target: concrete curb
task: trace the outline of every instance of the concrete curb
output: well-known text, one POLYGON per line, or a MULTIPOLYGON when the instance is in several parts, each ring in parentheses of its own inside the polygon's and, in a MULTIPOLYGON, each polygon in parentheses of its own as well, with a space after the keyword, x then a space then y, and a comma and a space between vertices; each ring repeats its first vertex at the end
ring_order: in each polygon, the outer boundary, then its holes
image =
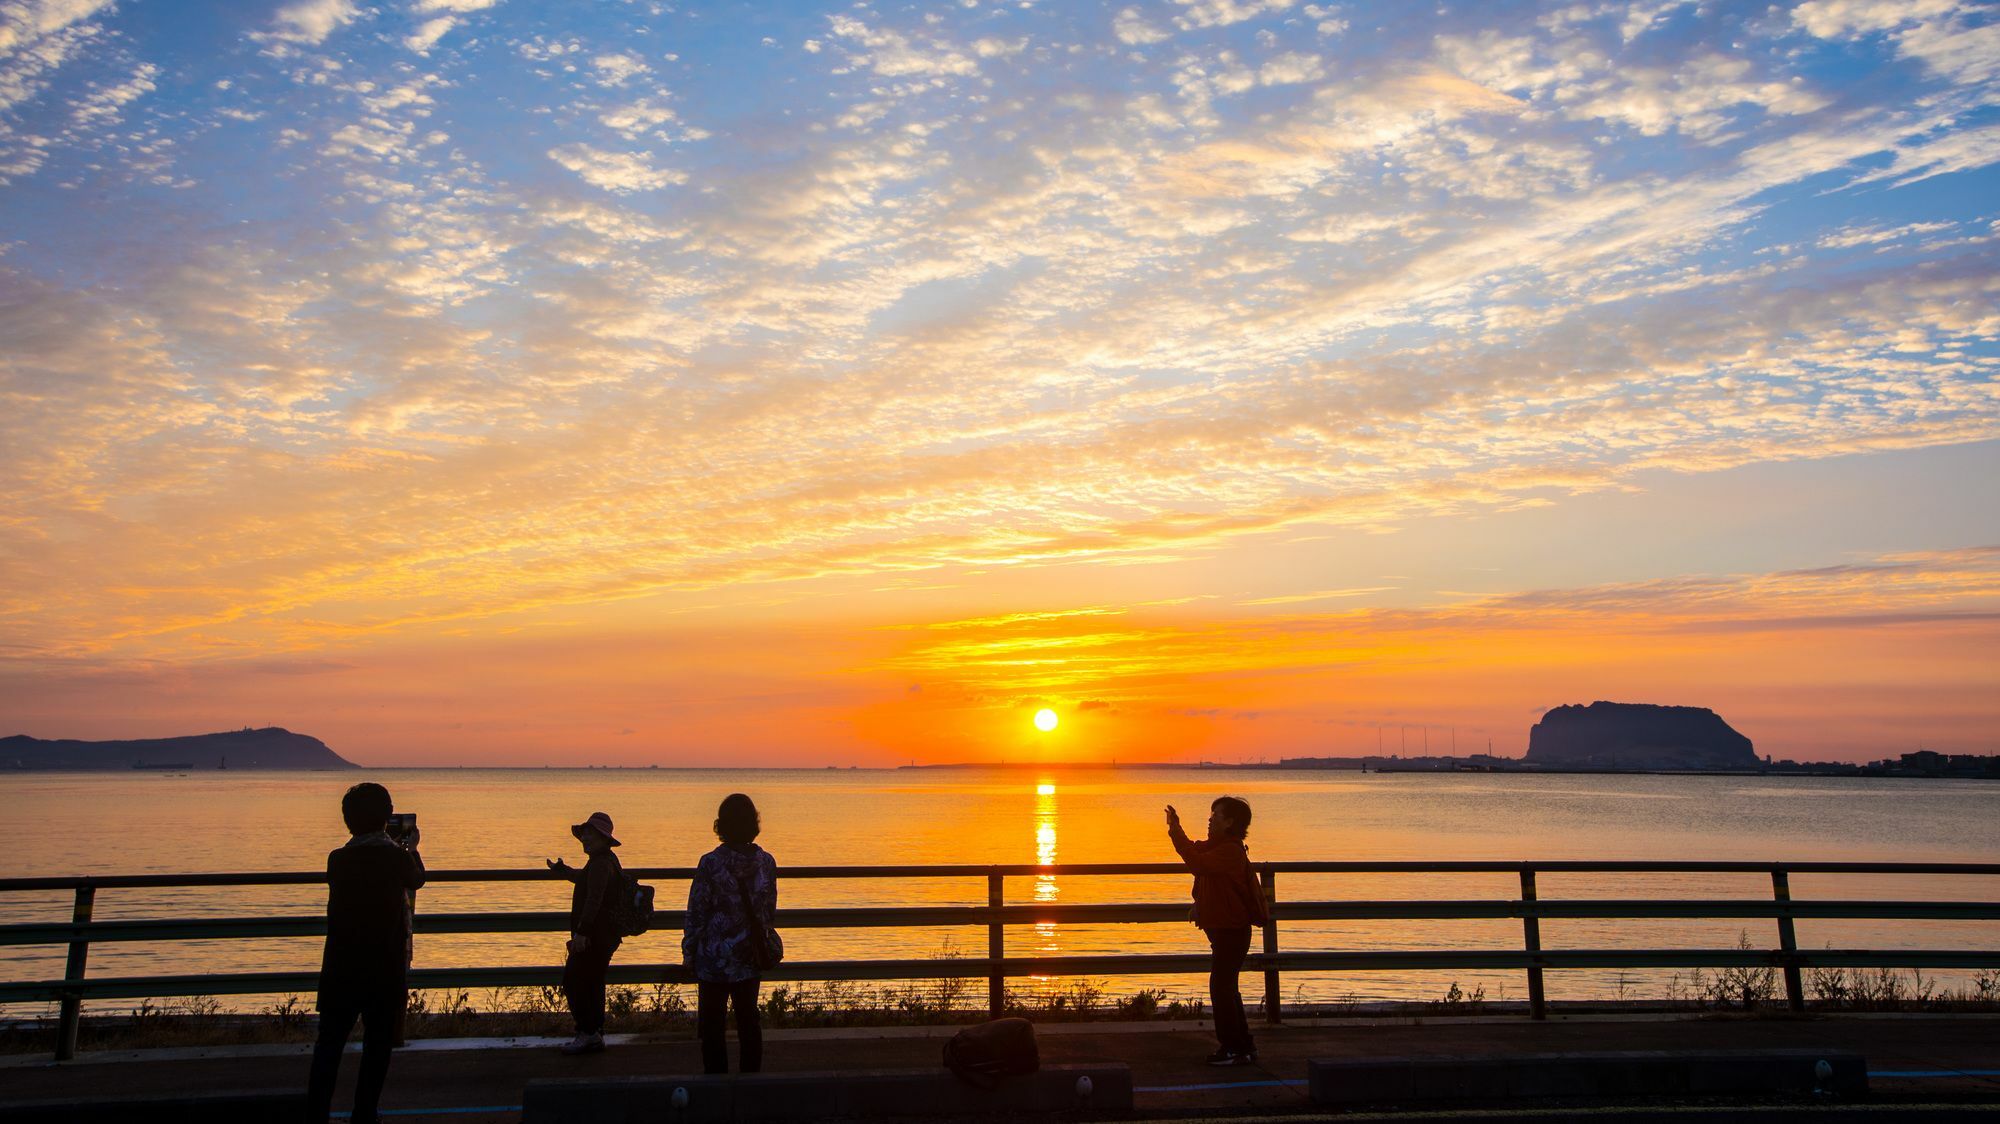
POLYGON ((303 1093, 296 1091, 215 1092, 174 1095, 136 1096, 90 1100, 71 1098, 0 1105, 0 1124, 120 1124, 140 1120, 155 1124, 287 1124, 306 1121, 306 1102, 303 1093))
POLYGON ((1056 1065, 1004 1081, 992 1090, 974 1088, 943 1070, 861 1070, 828 1072, 542 1080, 529 1081, 523 1097, 523 1124, 720 1124, 724 1122, 832 1118, 869 1119, 899 1116, 944 1116, 1074 1112, 1122 1114, 1133 1110, 1130 1068, 1122 1065, 1056 1065))
POLYGON ((1691 1053, 1648 1051, 1511 1055, 1500 1057, 1380 1057, 1309 1061, 1308 1086, 1313 1103, 1334 1106, 1466 1100, 1494 1101, 1564 1097, 1613 1098, 1759 1094, 1820 1094, 1846 1097, 1865 1093, 1869 1085, 1864 1057, 1853 1052, 1818 1050, 1760 1050, 1691 1053))

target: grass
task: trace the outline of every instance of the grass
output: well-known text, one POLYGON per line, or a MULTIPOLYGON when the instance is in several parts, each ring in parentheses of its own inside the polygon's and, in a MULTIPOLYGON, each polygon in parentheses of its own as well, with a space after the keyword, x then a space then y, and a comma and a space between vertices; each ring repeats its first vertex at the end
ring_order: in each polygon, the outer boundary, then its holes
MULTIPOLYGON (((215 997, 199 996, 158 1004, 148 999, 121 1015, 91 1013, 83 1020, 78 1045, 85 1051, 310 1042, 318 1022, 308 999, 294 994, 255 1013, 225 1012, 215 997)), ((838 981, 768 986, 762 994, 761 1015, 770 1028, 963 1024, 984 1017, 985 991, 976 977, 866 985, 838 981)), ((517 987, 474 993, 464 990, 412 991, 404 1031, 409 1038, 567 1036, 573 1030, 561 992, 554 987, 517 987)), ((2000 1012, 2000 970, 1981 970, 1965 987, 1945 988, 1918 970, 1809 969, 1806 981, 1808 1011, 2000 1012)), ((1101 980, 1075 979, 1035 991, 1006 990, 1005 1011, 1044 1023, 1101 1020, 1199 1019, 1205 1015, 1204 999, 1152 988, 1114 997, 1101 980)), ((1632 1008, 1722 1014, 1782 1013, 1786 1007, 1776 968, 1732 968, 1671 975, 1662 997, 1628 997, 1621 977, 1618 1003, 1632 1008)), ((692 992, 672 983, 607 988, 608 1029, 614 1033, 693 1034, 692 992)), ((1483 985, 1467 990, 1455 980, 1437 1000, 1365 1004, 1355 997, 1328 1003, 1305 1003, 1302 995, 1287 1008, 1300 1015, 1468 1015, 1519 1011, 1505 996, 1489 1004, 1483 985)), ((48 1053, 54 1048, 53 1008, 38 1018, 0 1024, 0 1053, 48 1053)))

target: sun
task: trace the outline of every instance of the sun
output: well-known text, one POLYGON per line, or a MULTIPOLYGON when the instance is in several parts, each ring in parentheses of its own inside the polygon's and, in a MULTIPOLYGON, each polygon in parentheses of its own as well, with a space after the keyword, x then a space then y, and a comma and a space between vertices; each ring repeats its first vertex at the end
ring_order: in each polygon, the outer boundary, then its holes
POLYGON ((1045 732, 1052 731, 1058 724, 1058 716, 1053 709, 1044 708, 1037 711, 1033 719, 1035 726, 1040 730, 1045 732))

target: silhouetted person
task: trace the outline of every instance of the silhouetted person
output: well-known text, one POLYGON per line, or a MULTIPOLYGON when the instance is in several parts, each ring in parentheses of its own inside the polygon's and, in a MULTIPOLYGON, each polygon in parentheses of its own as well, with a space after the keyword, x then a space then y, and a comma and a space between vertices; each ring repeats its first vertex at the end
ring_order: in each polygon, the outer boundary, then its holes
POLYGON ((407 997, 407 972, 410 929, 409 894, 424 884, 425 870, 417 848, 419 834, 414 827, 400 844, 383 831, 393 808, 389 792, 379 784, 366 782, 352 786, 342 798, 341 813, 352 838, 327 856, 327 929, 317 1004, 320 1017, 308 1088, 309 1120, 327 1121, 342 1052, 358 1017, 364 1025, 363 1050, 352 1115, 353 1124, 374 1124, 398 1026, 407 997))
POLYGON ((738 793, 723 799, 713 828, 721 843, 701 859, 689 893, 683 942, 684 961, 697 979, 698 1025, 705 1074, 728 1072, 725 1032, 726 1009, 733 1005, 739 1042, 741 1073, 761 1070, 761 1030, 757 997, 764 967, 776 963, 782 947, 773 930, 777 897, 775 860, 753 842, 760 832, 759 814, 749 796, 738 793))
POLYGON ((548 867, 574 884, 562 988, 576 1027, 576 1036, 561 1048, 565 1054, 602 1052, 606 1008, 605 989, 609 962, 622 940, 619 897, 623 890, 623 867, 611 849, 622 845, 614 835, 612 819, 600 810, 570 829, 586 852, 587 862, 581 869, 569 867, 562 859, 547 860, 548 867))
POLYGON ((1177 853, 1194 874, 1192 922, 1204 931, 1212 950, 1209 984, 1219 1049, 1205 1060, 1212 1066, 1252 1065, 1256 1060, 1255 1046, 1244 1010, 1238 977, 1248 953, 1252 927, 1270 924, 1269 913, 1243 843, 1252 815, 1247 802, 1227 795, 1213 801, 1206 840, 1190 841, 1181 826, 1177 811, 1170 805, 1165 809, 1169 837, 1177 853))

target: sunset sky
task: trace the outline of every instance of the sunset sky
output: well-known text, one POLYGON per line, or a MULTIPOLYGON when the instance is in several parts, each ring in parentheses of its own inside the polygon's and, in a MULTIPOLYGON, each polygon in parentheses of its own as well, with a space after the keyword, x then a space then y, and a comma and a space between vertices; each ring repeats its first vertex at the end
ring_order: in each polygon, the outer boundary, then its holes
POLYGON ((363 763, 893 764, 912 760, 1226 760, 1451 748, 1517 755, 1544 708, 1599 699, 1710 706, 1775 757, 1862 760, 1919 749, 2000 753, 2000 8, 1957 0, 1423 5, 1213 0, 808 5, 491 0, 0 0, 0 733, 105 739, 282 724, 363 763))

